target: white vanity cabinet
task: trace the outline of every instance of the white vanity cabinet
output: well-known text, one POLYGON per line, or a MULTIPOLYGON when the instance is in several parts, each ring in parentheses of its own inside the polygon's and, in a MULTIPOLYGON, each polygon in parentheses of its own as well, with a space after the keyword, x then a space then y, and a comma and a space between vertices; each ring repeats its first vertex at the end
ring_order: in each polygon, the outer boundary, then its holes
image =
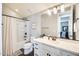
POLYGON ((57 47, 51 46, 40 42, 36 42, 35 40, 34 45, 34 56, 73 56, 77 55, 73 53, 59 48, 57 47))

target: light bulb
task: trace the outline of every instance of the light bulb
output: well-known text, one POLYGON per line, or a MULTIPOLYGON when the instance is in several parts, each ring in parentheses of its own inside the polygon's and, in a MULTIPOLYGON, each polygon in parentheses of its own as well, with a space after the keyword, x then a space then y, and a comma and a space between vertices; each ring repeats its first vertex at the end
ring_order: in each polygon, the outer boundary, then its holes
POLYGON ((15 9, 15 11, 18 11, 18 9, 15 9))
POLYGON ((55 8, 53 8, 53 13, 56 14, 57 14, 57 9, 55 8))
POLYGON ((64 12, 64 5, 62 5, 60 6, 61 12, 64 12))
POLYGON ((47 12, 49 16, 51 15, 51 11, 49 9, 47 12))

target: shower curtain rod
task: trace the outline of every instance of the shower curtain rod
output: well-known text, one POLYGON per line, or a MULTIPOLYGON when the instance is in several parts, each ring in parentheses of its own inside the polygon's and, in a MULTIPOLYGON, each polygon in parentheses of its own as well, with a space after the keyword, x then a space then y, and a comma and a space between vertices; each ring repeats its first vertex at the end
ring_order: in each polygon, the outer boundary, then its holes
POLYGON ((17 17, 4 14, 1 15, 4 16, 5 16, 14 18, 23 20, 28 21, 30 20, 25 20, 27 19, 17 17))

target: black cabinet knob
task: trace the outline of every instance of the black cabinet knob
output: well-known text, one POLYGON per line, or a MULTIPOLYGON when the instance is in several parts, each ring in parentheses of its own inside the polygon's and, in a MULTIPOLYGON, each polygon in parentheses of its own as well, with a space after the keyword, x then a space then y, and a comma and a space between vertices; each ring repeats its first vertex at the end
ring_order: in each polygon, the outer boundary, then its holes
POLYGON ((27 35, 27 33, 24 34, 27 35))
POLYGON ((27 36, 24 36, 25 39, 27 36))
POLYGON ((47 56, 51 56, 48 52, 47 55, 47 56))

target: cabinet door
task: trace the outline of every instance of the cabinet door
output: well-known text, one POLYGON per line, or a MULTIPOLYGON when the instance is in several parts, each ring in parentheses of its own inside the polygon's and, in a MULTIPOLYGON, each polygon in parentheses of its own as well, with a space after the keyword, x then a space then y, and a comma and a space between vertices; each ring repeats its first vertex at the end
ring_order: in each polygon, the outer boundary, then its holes
POLYGON ((52 56, 75 56, 75 54, 61 49, 52 47, 50 53, 52 56))
POLYGON ((34 43, 34 48, 38 50, 41 50, 42 46, 41 43, 35 42, 34 43))
POLYGON ((42 54, 42 52, 38 49, 34 48, 34 55, 37 56, 41 56, 42 54))
POLYGON ((46 44, 38 43, 36 42, 34 45, 34 54, 40 56, 50 56, 48 49, 49 50, 50 49, 49 46, 45 45, 46 44))
POLYGON ((76 56, 76 54, 66 51, 61 50, 61 55, 64 56, 76 56))
POLYGON ((43 44, 42 45, 42 50, 43 54, 42 52, 43 56, 51 56, 50 50, 51 52, 51 47, 47 45, 43 44))
POLYGON ((52 56, 60 56, 60 52, 59 49, 58 49, 54 47, 49 47, 49 54, 52 56))
POLYGON ((42 52, 43 54, 42 47, 41 43, 35 42, 34 45, 34 55, 37 56, 42 56, 43 55, 42 52))

